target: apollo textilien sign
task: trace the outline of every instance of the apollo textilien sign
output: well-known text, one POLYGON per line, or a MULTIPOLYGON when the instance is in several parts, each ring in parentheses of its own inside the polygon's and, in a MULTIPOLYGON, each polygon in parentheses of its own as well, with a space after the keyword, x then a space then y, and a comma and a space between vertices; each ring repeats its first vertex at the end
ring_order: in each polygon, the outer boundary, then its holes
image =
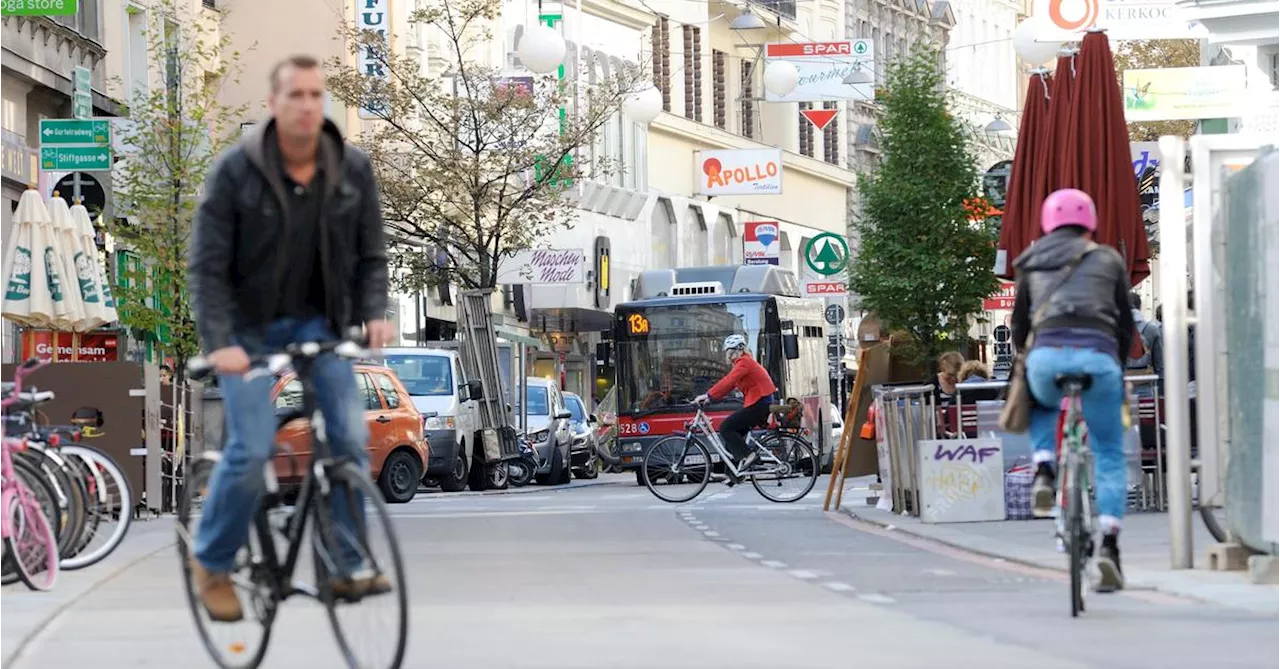
POLYGON ((700 151, 697 156, 697 175, 698 185, 696 192, 701 195, 713 196, 730 195, 762 195, 782 193, 782 156, 781 149, 767 149, 715 150, 700 151))

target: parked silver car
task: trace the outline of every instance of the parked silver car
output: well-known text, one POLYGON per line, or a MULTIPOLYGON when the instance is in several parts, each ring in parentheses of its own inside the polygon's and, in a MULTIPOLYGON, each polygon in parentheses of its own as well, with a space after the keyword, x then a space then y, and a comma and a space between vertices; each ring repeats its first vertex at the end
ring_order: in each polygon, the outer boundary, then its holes
POLYGON ((565 392, 564 397, 566 406, 572 416, 568 422, 572 438, 570 458, 572 472, 575 477, 581 479, 593 479, 598 477, 602 467, 599 455, 596 429, 598 422, 594 414, 589 414, 582 399, 577 394, 565 392))
POLYGON ((564 396, 556 383, 543 378, 529 377, 527 383, 525 405, 514 407, 517 414, 527 406, 527 435, 538 456, 541 466, 536 473, 535 480, 542 485, 558 485, 568 483, 571 479, 570 460, 571 434, 568 423, 572 415, 565 406, 564 396))

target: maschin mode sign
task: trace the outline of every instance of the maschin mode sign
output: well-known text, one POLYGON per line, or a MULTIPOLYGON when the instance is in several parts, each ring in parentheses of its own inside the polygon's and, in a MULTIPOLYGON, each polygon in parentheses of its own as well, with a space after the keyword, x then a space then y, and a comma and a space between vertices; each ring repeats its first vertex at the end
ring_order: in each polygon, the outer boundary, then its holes
POLYGON ((554 249, 536 249, 517 252, 511 258, 504 258, 500 264, 498 274, 498 284, 559 284, 582 283, 585 254, 581 249, 558 250, 554 249))

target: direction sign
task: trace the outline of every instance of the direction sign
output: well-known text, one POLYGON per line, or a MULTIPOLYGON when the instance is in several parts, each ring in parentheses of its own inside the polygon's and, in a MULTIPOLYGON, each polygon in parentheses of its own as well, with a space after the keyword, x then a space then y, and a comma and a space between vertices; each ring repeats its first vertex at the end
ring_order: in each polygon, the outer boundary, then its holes
POLYGON ((111 142, 111 126, 108 120, 54 119, 45 119, 40 121, 40 142, 42 146, 72 146, 109 147, 111 142))
POLYGON ((111 150, 107 147, 83 146, 54 146, 50 147, 41 147, 40 171, 91 171, 110 170, 112 165, 111 150))
POLYGON ((835 117, 838 113, 838 109, 810 109, 799 112, 819 131, 822 131, 835 117))
POLYGON ((849 261, 849 249, 844 237, 831 232, 826 232, 813 237, 808 243, 804 251, 805 262, 809 269, 820 275, 829 277, 842 273, 849 261))
POLYGON ((840 304, 830 304, 825 309, 824 314, 826 322, 831 325, 839 325, 845 318, 845 310, 840 304))

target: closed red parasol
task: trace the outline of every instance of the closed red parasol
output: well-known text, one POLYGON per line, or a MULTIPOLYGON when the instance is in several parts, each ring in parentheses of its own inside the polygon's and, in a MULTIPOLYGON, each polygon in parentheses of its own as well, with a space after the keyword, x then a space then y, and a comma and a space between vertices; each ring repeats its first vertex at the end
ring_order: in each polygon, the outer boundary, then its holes
POLYGON ((1050 110, 1048 116, 1046 145, 1051 156, 1047 170, 1049 192, 1064 187, 1061 176, 1064 170, 1065 155, 1077 153, 1068 146, 1072 101, 1075 96, 1077 77, 1077 50, 1067 48, 1060 51, 1050 89, 1050 110))
POLYGON ((1025 248, 1039 236, 1039 205, 1050 190, 1050 163, 1054 156, 1048 147, 1051 77, 1048 70, 1036 70, 1030 79, 1009 181, 997 250, 996 276, 1012 279, 1014 273, 1012 263, 1025 248))
POLYGON ((1096 241, 1117 248, 1124 257, 1129 269, 1131 283, 1136 285, 1150 274, 1148 241, 1141 217, 1141 207, 1136 178, 1131 164, 1130 147, 1120 85, 1115 74, 1114 62, 1108 39, 1102 31, 1091 31, 1084 38, 1077 63, 1077 79, 1066 137, 1066 150, 1060 163, 1063 172, 1057 175, 1055 188, 1077 188, 1089 194, 1097 204, 1099 219, 1096 241))

